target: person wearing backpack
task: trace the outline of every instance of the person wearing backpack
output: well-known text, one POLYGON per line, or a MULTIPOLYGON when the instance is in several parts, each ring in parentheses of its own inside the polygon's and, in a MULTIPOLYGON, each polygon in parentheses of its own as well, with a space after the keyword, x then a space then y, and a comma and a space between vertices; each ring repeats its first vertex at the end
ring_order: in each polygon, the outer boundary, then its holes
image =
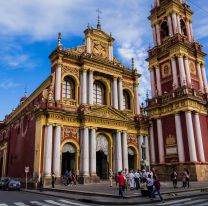
POLYGON ((177 187, 177 173, 175 169, 174 168, 171 174, 171 179, 173 183, 173 188, 176 189, 177 187))

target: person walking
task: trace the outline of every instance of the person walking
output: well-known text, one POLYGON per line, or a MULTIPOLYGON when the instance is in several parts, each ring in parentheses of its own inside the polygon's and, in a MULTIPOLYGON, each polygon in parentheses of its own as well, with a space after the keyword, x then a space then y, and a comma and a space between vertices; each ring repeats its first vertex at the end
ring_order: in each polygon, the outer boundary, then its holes
POLYGON ((187 188, 191 187, 190 186, 190 174, 188 170, 189 169, 185 169, 186 183, 187 188))
POLYGON ((151 195, 151 198, 153 198, 155 194, 156 192, 160 198, 161 202, 164 202, 164 200, 160 192, 160 183, 159 179, 155 176, 153 178, 154 181, 153 186, 154 184, 154 189, 151 195))
POLYGON ((174 168, 171 174, 171 179, 173 183, 173 188, 176 189, 177 187, 177 173, 175 169, 174 168))
POLYGON ((111 169, 109 171, 109 177, 110 187, 114 186, 113 185, 113 173, 111 169))
POLYGON ((135 181, 137 191, 140 187, 140 177, 139 170, 135 172, 134 177, 135 175, 135 181))
POLYGON ((121 198, 125 197, 123 195, 124 191, 125 183, 124 177, 121 171, 120 173, 119 171, 118 175, 117 179, 118 177, 119 191, 119 197, 121 198))
POLYGON ((56 187, 55 186, 56 177, 54 173, 52 173, 51 184, 52 182, 52 188, 56 187))

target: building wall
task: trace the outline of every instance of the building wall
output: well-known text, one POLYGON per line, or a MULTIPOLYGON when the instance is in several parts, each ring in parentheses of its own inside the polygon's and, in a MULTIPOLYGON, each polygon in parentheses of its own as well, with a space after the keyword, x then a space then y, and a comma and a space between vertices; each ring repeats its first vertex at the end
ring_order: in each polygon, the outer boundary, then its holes
POLYGON ((186 121, 185 114, 183 111, 180 116, 181 120, 182 132, 184 147, 185 157, 185 161, 188 162, 190 161, 189 152, 188 143, 187 132, 186 121))
POLYGON ((206 161, 208 161, 208 117, 205 115, 199 114, 201 129, 203 142, 205 157, 206 161))
POLYGON ((21 118, 21 120, 17 120, 15 123, 10 126, 10 133, 8 153, 7 172, 7 176, 14 177, 24 177, 25 175, 25 166, 29 166, 30 167, 30 171, 28 175, 30 177, 32 177, 33 171, 34 156, 34 152, 35 128, 35 119, 34 115, 26 115, 21 118))

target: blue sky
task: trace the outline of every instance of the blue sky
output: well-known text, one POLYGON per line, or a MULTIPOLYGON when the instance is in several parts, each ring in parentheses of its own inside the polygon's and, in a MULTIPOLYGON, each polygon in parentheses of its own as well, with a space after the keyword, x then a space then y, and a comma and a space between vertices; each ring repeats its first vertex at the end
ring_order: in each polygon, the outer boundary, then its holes
MULTIPOLYGON (((9 0, 1 2, 0 13, 0 42, 1 47, 0 52, 1 57, 0 62, 0 120, 3 120, 5 115, 10 113, 19 103, 20 98, 24 95, 24 91, 26 86, 28 95, 32 93, 50 74, 50 62, 48 58, 49 55, 57 45, 57 33, 62 31, 63 43, 64 48, 74 47, 83 43, 84 34, 83 33, 88 23, 92 26, 96 26, 97 17, 96 8, 102 9, 101 19, 102 29, 107 32, 111 32, 116 40, 115 45, 115 54, 121 62, 130 67, 130 59, 134 56, 136 66, 142 75, 139 91, 143 100, 148 89, 150 89, 148 65, 145 61, 148 47, 153 41, 150 23, 147 19, 153 0, 118 0, 114 1, 110 0, 47 0, 9 0)), ((195 39, 200 41, 204 46, 204 51, 208 53, 208 14, 192 4, 190 4, 194 12, 193 25, 194 29, 195 39)), ((199 6, 208 11, 208 4, 207 0, 191 0, 199 6)))

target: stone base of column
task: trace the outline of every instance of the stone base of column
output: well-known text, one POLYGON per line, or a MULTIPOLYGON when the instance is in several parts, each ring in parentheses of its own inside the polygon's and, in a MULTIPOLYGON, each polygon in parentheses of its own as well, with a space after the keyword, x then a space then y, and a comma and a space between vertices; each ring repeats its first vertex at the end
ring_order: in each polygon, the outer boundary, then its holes
POLYGON ((100 183, 100 177, 99 177, 96 175, 92 176, 78 176, 78 183, 81 184, 85 184, 96 183, 100 183))
POLYGON ((178 179, 180 182, 181 178, 181 174, 183 173, 184 169, 188 169, 188 170, 190 174, 190 180, 193 181, 208 181, 208 163, 167 163, 165 164, 159 164, 151 165, 151 168, 155 168, 158 178, 162 181, 170 181, 170 176, 173 169, 175 168, 178 174, 178 179))

